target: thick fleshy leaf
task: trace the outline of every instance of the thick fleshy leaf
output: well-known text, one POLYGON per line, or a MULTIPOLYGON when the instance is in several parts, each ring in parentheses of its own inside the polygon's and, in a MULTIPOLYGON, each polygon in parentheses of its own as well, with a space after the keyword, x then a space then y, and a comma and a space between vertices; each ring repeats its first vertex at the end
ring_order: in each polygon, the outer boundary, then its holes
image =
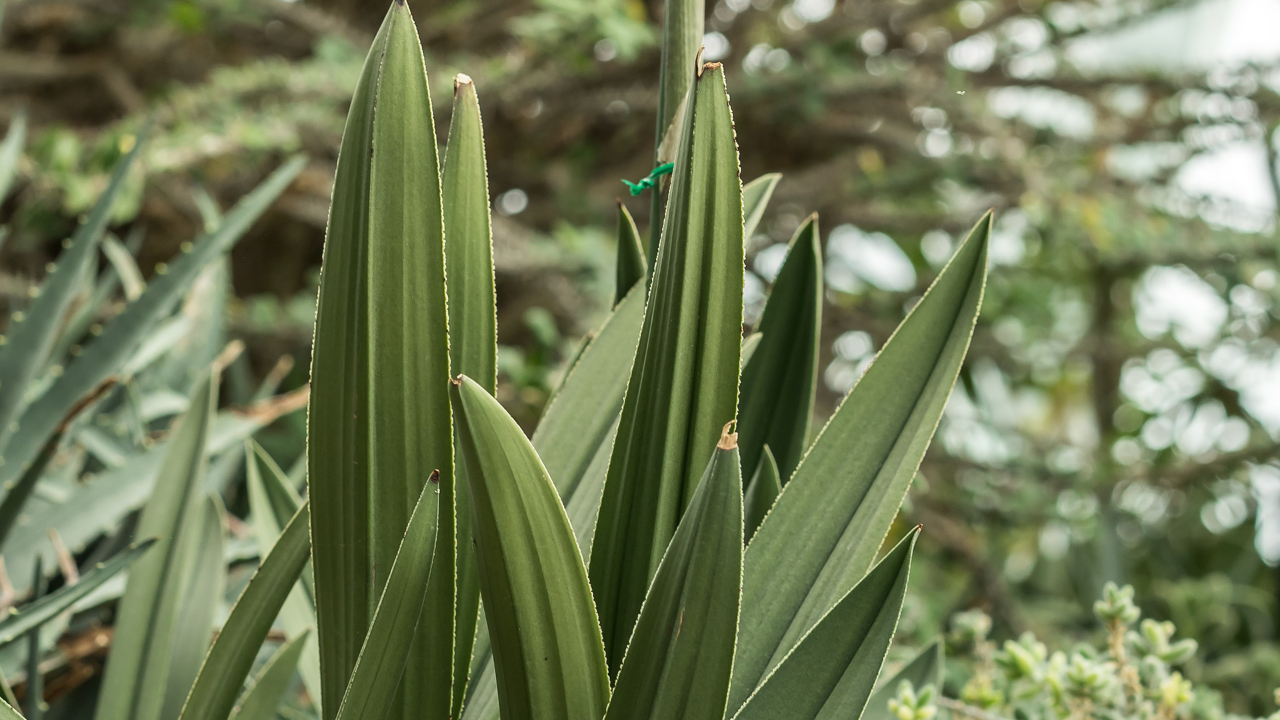
POLYGON ((66 610, 121 571, 127 568, 149 551, 156 541, 152 538, 131 546, 81 576, 79 582, 61 588, 57 591, 23 607, 19 612, 10 615, 0 622, 0 645, 8 644, 33 629, 66 610))
MULTIPOLYGON (((44 676, 40 668, 41 652, 40 632, 41 626, 35 626, 27 633, 28 647, 26 670, 27 675, 24 714, 28 720, 42 720, 46 706, 44 696, 44 676)), ((33 593, 33 600, 38 602, 47 592, 48 581, 43 572, 43 558, 37 557, 32 581, 33 593)))
POLYGON ((0 700, 0 720, 25 720, 25 718, 10 706, 7 702, 0 700))
MULTIPOLYGON (((655 144, 655 165, 676 160, 676 148, 681 134, 680 121, 684 116, 683 107, 692 81, 704 35, 705 0, 664 0, 663 21, 663 33, 655 144)), ((656 267, 660 235, 663 231, 661 222, 663 205, 661 184, 651 192, 651 206, 648 255, 648 268, 656 267)))
POLYGON ((742 621, 729 707, 740 705, 750 693, 812 627, 857 583, 874 559, 932 437, 966 353, 984 293, 990 216, 983 219, 896 331, 820 433, 749 545, 745 557, 742 621))
POLYGON ((156 548, 132 568, 118 611, 112 646, 108 659, 96 716, 98 720, 157 720, 160 716, 171 665, 172 645, 183 596, 187 568, 183 567, 193 535, 199 535, 201 523, 195 521, 208 460, 207 437, 216 410, 218 379, 216 372, 209 372, 196 386, 186 414, 179 419, 159 474, 160 478, 138 521, 136 536, 157 538, 156 548))
POLYGON ((645 277, 647 270, 645 251, 633 218, 625 206, 619 200, 618 205, 618 217, 614 305, 621 303, 631 289, 645 277))
POLYGON ((884 680, 870 697, 863 715, 863 720, 900 720, 889 710, 889 702, 896 697, 900 684, 905 681, 910 682, 917 692, 928 685, 933 685, 937 691, 942 689, 944 657, 943 641, 937 640, 923 650, 892 677, 884 680))
POLYGON ((49 463, 56 453, 63 437, 64 432, 57 432, 48 440, 38 456, 15 484, 9 488, 0 504, 0 549, 4 545, 20 516, 23 507, 37 485, 49 463))
POLYGON ((811 216, 796 232, 783 265, 775 281, 756 330, 763 336, 742 371, 738 427, 744 473, 752 473, 760 464, 764 445, 768 444, 774 455, 781 480, 785 484, 797 466, 805 450, 816 392, 823 297, 823 264, 816 216, 811 216))
MULTIPOLYGON (((341 720, 381 720, 394 711, 398 687, 422 681, 420 677, 408 675, 409 656, 421 635, 415 636, 414 627, 421 625, 430 579, 434 572, 437 544, 449 540, 438 535, 442 495, 438 488, 439 473, 432 473, 415 505, 398 552, 389 573, 366 637, 336 716, 341 720), (401 683, 401 677, 410 678, 409 682, 401 683)), ((432 607, 429 612, 442 614, 440 608, 432 607)))
POLYGON ((687 510, 661 562, 638 619, 619 672, 605 720, 700 720, 724 716, 738 622, 741 578, 743 508, 742 503, 740 465, 735 436, 726 429, 687 510))
MULTIPOLYGON (((562 500, 583 557, 588 557, 603 485, 632 361, 644 317, 645 288, 634 287, 585 347, 557 393, 548 406, 531 440, 562 500)), ((487 629, 481 625, 478 629, 472 660, 472 668, 463 720, 478 720, 498 717, 496 677, 493 668, 487 629)))
POLYGON ((435 137, 424 63, 414 22, 405 3, 394 2, 373 42, 355 91, 341 145, 325 245, 312 362, 312 387, 308 431, 308 478, 312 508, 316 597, 326 720, 336 713, 412 511, 431 472, 439 470, 441 544, 426 602, 439 610, 424 616, 405 673, 421 681, 404 684, 393 716, 444 720, 449 714, 453 661, 454 545, 453 446, 448 394, 449 361, 442 212, 435 137))
POLYGON ((306 633, 287 642, 276 651, 256 676, 231 714, 229 720, 276 720, 278 707, 292 684, 295 672, 305 644, 311 637, 313 633, 306 633))
POLYGON ((778 467, 770 447, 765 444, 762 456, 757 464, 756 469, 744 493, 745 540, 749 542, 781 492, 781 481, 778 467))
POLYGON ((204 267, 224 254, 285 189, 306 164, 304 158, 295 158, 280 167, 235 206, 218 229, 194 243, 191 249, 170 262, 164 273, 153 276, 142 296, 104 326, 100 336, 85 346, 83 352, 72 361, 44 394, 25 409, 19 418, 19 425, 4 451, 5 464, 0 467, 0 485, 16 480, 25 465, 35 458, 43 444, 74 405, 110 376, 118 372, 157 323, 167 316, 204 267))
MULTIPOLYGON (((277 541, 281 531, 303 503, 288 478, 262 448, 253 441, 246 441, 246 476, 250 507, 250 522, 257 540, 261 557, 265 557, 277 541)), ((303 571, 301 579, 290 592, 280 612, 280 617, 287 638, 292 642, 305 637, 296 666, 314 705, 320 706, 322 695, 314 600, 314 589, 310 564, 303 571)))
POLYGON ((13 116, 3 142, 0 142, 0 201, 4 200, 8 193, 15 175, 17 163, 21 155, 26 135, 27 121, 25 113, 20 111, 13 116))
POLYGON ((310 556, 309 514, 305 503, 286 526, 269 554, 265 557, 236 602, 204 661, 183 707, 179 720, 225 720, 231 712, 262 644, 266 638, 275 619, 310 556))
POLYGON ((770 173, 761 176, 745 184, 742 189, 744 218, 744 241, 749 242, 760 222, 775 189, 782 176, 780 173, 770 173))
POLYGON ((644 323, 611 456, 591 552, 591 579, 612 671, 618 666, 649 583, 705 468, 724 424, 734 419, 741 346, 743 260, 741 191, 736 144, 722 67, 710 63, 701 73, 685 113, 664 228, 644 323))
POLYGON ((43 367, 63 325, 72 302, 82 290, 96 263, 99 244, 110 217, 110 212, 142 143, 137 143, 131 152, 118 162, 106 190, 100 196, 85 220, 77 229, 40 288, 39 293, 28 308, 12 313, 3 344, 0 348, 0 433, 0 447, 4 446, 17 427, 14 421, 22 409, 21 404, 37 371, 43 367))
POLYGON ((734 716, 735 720, 840 720, 860 717, 872 692, 896 628, 909 576, 911 553, 918 535, 918 527, 895 548, 827 613, 769 675, 734 716))
POLYGON ((493 649, 498 695, 504 720, 600 720, 609 696, 607 667, 586 571, 561 501, 532 445, 500 404, 472 380, 461 376, 453 387, 453 400, 471 485, 473 528, 483 601, 493 649))
POLYGON ((161 718, 178 718, 199 673, 213 636, 215 614, 225 592, 226 574, 224 555, 224 539, 225 511, 217 495, 205 495, 198 510, 199 531, 191 534, 183 564, 187 574, 172 642, 170 670, 161 718))
MULTIPOLYGON (((490 394, 496 391, 497 366, 496 303, 487 172, 480 109, 474 84, 466 74, 455 77, 454 104, 443 170, 442 194, 444 211, 451 373, 473 376, 490 394)), ((455 460, 457 563, 454 632, 453 699, 450 718, 459 717, 469 670, 478 617, 480 592, 471 538, 469 497, 465 463, 455 460)), ((455 443, 455 458, 460 453, 455 443)), ((437 547, 448 548, 448 542, 437 547)))

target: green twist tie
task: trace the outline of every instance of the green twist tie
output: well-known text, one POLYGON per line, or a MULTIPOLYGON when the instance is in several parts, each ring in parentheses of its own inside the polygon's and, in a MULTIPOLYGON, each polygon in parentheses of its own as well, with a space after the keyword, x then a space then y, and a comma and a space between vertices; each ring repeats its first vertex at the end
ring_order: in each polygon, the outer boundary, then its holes
POLYGON ((670 162, 660 165, 653 169, 647 177, 635 183, 629 181, 625 179, 621 180, 629 188, 631 196, 638 196, 645 190, 654 187, 660 177, 672 173, 675 164, 670 162))

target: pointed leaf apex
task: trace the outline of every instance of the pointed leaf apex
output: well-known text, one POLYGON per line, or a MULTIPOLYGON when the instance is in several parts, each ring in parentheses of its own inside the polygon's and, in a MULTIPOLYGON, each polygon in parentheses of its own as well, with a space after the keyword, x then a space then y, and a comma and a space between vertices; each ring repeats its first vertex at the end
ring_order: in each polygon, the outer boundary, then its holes
POLYGON ((470 86, 474 84, 472 78, 468 75, 463 73, 459 73, 455 76, 454 83, 454 87, 455 95, 463 86, 470 86))
POLYGON ((466 376, 463 374, 459 373, 456 377, 450 380, 451 384, 458 387, 461 387, 466 376))
POLYGON ((721 436, 717 446, 720 450, 733 450, 738 447, 737 440, 737 433, 733 430, 737 420, 731 420, 723 427, 721 436))

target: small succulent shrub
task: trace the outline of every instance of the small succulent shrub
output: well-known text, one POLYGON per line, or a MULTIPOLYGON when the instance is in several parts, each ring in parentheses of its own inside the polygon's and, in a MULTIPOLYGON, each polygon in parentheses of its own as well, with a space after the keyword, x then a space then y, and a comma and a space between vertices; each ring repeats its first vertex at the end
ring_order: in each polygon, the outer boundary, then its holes
MULTIPOLYGON (((960 613, 954 617, 948 642, 967 674, 954 699, 941 695, 941 645, 932 646, 884 685, 882 701, 887 697, 887 706, 873 707, 867 712, 888 712, 895 720, 930 720, 942 710, 957 716, 983 720, 1035 718, 1080 720, 1086 718, 1157 720, 1246 718, 1225 713, 1217 694, 1207 688, 1194 686, 1178 669, 1198 652, 1195 639, 1175 639, 1178 630, 1172 622, 1142 619, 1131 586, 1120 587, 1108 582, 1093 610, 1104 631, 1098 644, 1078 643, 1069 648, 1053 650, 1030 632, 1000 645, 990 640, 991 619, 979 610, 960 613)), ((1280 713, 1274 713, 1266 720, 1280 720, 1280 713)))
MULTIPOLYGON (((647 244, 620 208, 616 307, 570 368, 530 439, 496 400, 496 318, 486 161, 476 84, 458 75, 446 147, 439 158, 423 53, 407 6, 394 3, 374 40, 353 98, 340 150, 323 259, 311 370, 305 496, 259 447, 244 447, 251 530, 263 558, 210 645, 207 624, 187 622, 199 600, 220 595, 222 520, 216 498, 208 494, 211 452, 238 434, 218 428, 219 363, 203 367, 186 385, 185 414, 154 454, 156 484, 130 497, 143 506, 134 535, 147 540, 118 559, 134 562, 122 595, 96 713, 97 720, 253 720, 272 717, 297 673, 319 719, 517 720, 857 718, 871 699, 901 609, 918 529, 885 542, 960 370, 983 298, 990 217, 981 220, 823 428, 811 438, 822 302, 822 260, 816 216, 799 227, 757 327, 743 339, 744 248, 778 179, 769 175, 743 186, 723 68, 697 61, 703 4, 672 0, 667 6, 654 174, 636 189, 651 191, 654 219, 647 244), (287 638, 243 689, 277 617, 287 638)), ((13 477, 27 478, 87 395, 113 375, 203 264, 215 258, 298 169, 288 164, 159 277, 25 409, 11 439, 13 477)), ((65 588, 0 624, 0 641, 67 610, 65 588)), ((55 272, 30 311, 46 320, 30 332, 45 344, 67 302, 55 272)), ((0 411, 13 378, 30 385, 33 340, 0 357, 0 411)), ((92 215, 59 264, 79 278, 106 220, 92 215)))

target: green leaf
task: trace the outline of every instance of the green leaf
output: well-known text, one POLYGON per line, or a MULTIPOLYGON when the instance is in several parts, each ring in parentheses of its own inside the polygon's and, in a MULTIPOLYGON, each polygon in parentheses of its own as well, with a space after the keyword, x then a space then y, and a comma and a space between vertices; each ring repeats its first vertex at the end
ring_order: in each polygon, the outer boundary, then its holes
POLYGON ((742 373, 738 418, 738 430, 744 468, 757 468, 761 461, 762 449, 766 443, 774 453, 780 478, 785 483, 791 476, 805 451, 816 392, 823 302, 823 264, 816 216, 811 216, 796 232, 783 265, 775 281, 756 330, 763 335, 742 373))
POLYGON ((744 499, 745 508, 744 539, 749 542, 780 494, 782 489, 778 467, 770 447, 766 444, 763 448, 763 454, 746 489, 744 499))
POLYGON ((302 571, 310 555, 309 513, 305 503, 286 526, 269 554, 265 557, 236 602, 204 661, 182 709, 180 720, 225 720, 232 711, 245 681, 278 613, 302 571))
MULTIPOLYGON (((692 81, 704 35, 705 0, 664 0, 662 45, 655 144, 655 165, 676 160, 676 146, 682 133, 680 122, 685 115, 683 108, 692 81)), ((656 268, 660 234, 665 233, 659 220, 662 216, 662 194, 659 186, 652 191, 648 253, 648 268, 656 268)))
POLYGON ((472 380, 461 376, 451 390, 471 486, 474 537, 486 618, 493 645, 498 695, 504 720, 554 719, 561 720, 600 720, 609 696, 609 681, 602 642, 585 569, 571 527, 555 488, 529 440, 501 405, 472 380))
POLYGON ((755 351, 758 347, 763 337, 761 333, 757 332, 753 332, 743 338, 742 343, 740 366, 745 367, 749 362, 755 351))
MULTIPOLYGON (((443 170, 442 192, 444 212, 451 374, 464 373, 476 379, 490 394, 496 391, 497 366, 496 303, 487 173, 480 110, 474 83, 464 74, 455 78, 454 104, 443 170)), ((478 617, 480 593, 470 529, 470 506, 464 462, 455 462, 457 555, 454 642, 453 700, 449 717, 459 717, 469 670, 478 617)), ((438 546, 450 549, 449 542, 438 546)), ((455 443, 455 457, 460 453, 455 443)))
MULTIPOLYGON (((21 404, 37 371, 42 368, 62 328, 72 302, 83 288, 96 264, 99 242, 110 218, 110 212, 127 174, 140 149, 141 141, 117 164, 107 188, 98 199, 85 221, 78 228, 39 290, 39 294, 25 311, 14 312, 7 327, 4 344, 0 349, 0 448, 12 437, 16 428, 14 421, 22 408, 21 404)), ((53 429, 49 427, 44 436, 33 439, 41 444, 53 429)))
MULTIPOLYGON (((435 549, 439 543, 438 519, 442 497, 437 485, 439 474, 433 472, 414 508, 399 550, 394 560, 363 645, 336 716, 340 720, 380 720, 387 717, 393 709, 402 675, 409 678, 408 684, 420 683, 422 678, 408 674, 411 647, 415 642, 414 627, 420 624, 426 602, 428 582, 433 573, 435 549)), ((438 608, 432 606, 431 613, 442 614, 438 608)))
POLYGON ((620 304, 630 290, 645 277, 647 270, 645 251, 633 218, 623 203, 618 200, 618 221, 614 305, 620 304))
POLYGON ((412 511, 431 472, 439 469, 441 555, 434 564, 427 605, 442 609, 425 615, 405 673, 422 681, 404 684, 395 716, 444 720, 450 712, 453 665, 454 544, 453 437, 448 399, 449 355, 447 324, 444 235, 435 135, 423 59, 414 22, 405 3, 393 3, 373 43, 356 88, 341 145, 323 259, 312 362, 312 386, 308 428, 308 477, 315 535, 314 563, 325 720, 330 720, 337 711, 412 511))
POLYGON ((742 623, 729 705, 735 708, 862 576, 873 561, 931 439, 963 361, 981 304, 985 277, 990 218, 984 218, 905 319, 823 429, 747 548, 745 559, 742 623))
POLYGON ((50 461, 56 453, 64 433, 58 430, 45 444, 40 453, 21 477, 8 491, 0 505, 0 547, 3 547, 20 516, 24 507, 42 476, 50 461))
POLYGON ((141 272, 133 256, 125 245, 112 235, 108 234, 103 238, 102 245, 103 252, 110 264, 124 291, 126 300, 131 302, 137 299, 145 290, 146 284, 141 272))
POLYGON ((702 72, 686 110, 661 243, 641 335, 612 452, 591 551, 591 579, 612 671, 616 670, 652 576, 719 438, 721 428, 735 416, 741 344, 743 258, 741 193, 736 145, 722 67, 712 63, 702 72))
POLYGON ((868 701, 862 720, 899 720, 889 709, 889 702, 896 697, 898 688, 902 682, 909 681, 917 691, 930 684, 940 691, 942 687, 944 652, 943 642, 939 639, 923 650, 892 677, 882 682, 868 701))
POLYGON ((26 606, 20 611, 10 615, 0 622, 0 645, 8 644, 61 613, 140 558, 155 544, 156 540, 152 538, 131 546, 84 574, 76 584, 64 587, 26 606))
MULTIPOLYGON (((277 541, 282 529, 301 505, 302 501, 287 478, 276 464, 256 442, 246 441, 246 478, 250 507, 250 522, 256 536, 261 557, 265 557, 277 541)), ((318 643, 316 637, 316 621, 311 567, 303 569, 301 580, 290 592, 279 615, 287 638, 292 642, 305 637, 297 664, 303 683, 315 707, 320 708, 322 692, 318 643)))
POLYGON ((106 325, 100 337, 88 344, 42 396, 27 407, 19 419, 19 427, 5 447, 5 463, 0 469, 0 485, 16 480, 23 467, 37 455, 42 445, 74 404, 122 367, 142 341, 188 289, 204 266, 223 255, 291 182, 305 164, 304 158, 295 158, 279 168, 237 204, 217 231, 196 242, 190 251, 173 260, 164 274, 154 276, 142 296, 106 325))
POLYGON ((118 608, 111 652, 108 657, 96 718, 100 720, 158 720, 171 667, 172 649, 186 575, 187 549, 191 534, 199 535, 200 523, 191 519, 199 502, 208 460, 207 441, 217 402, 218 375, 212 371, 196 385, 187 413, 179 419, 161 468, 159 482, 143 510, 135 532, 137 536, 157 538, 156 549, 133 568, 118 608))
POLYGON ((740 463, 735 437, 726 429, 655 575, 621 666, 605 720, 698 720, 724 717, 738 622, 741 581, 743 503, 740 463))
POLYGON ((308 632, 287 642, 276 651, 257 675, 232 713, 229 720, 275 720, 278 708, 293 682, 294 675, 304 648, 312 638, 313 633, 308 632))
POLYGON ((215 613, 225 593, 226 576, 223 529, 225 522, 225 511, 217 495, 206 495, 199 509, 199 531, 191 534, 183 563, 187 575, 173 635, 169 676, 161 718, 177 718, 198 675, 213 636, 215 613))
POLYGON ((12 117, 9 128, 4 139, 0 144, 0 201, 4 200, 12 186, 12 182, 16 172, 17 163, 21 156, 26 137, 27 121, 25 112, 20 111, 12 117))
POLYGON ((896 628, 909 576, 911 553, 920 531, 916 528, 826 614, 772 672, 733 717, 737 720, 771 720, 784 717, 790 720, 834 720, 861 716, 873 689, 896 628))
MULTIPOLYGON (((36 626, 27 634, 28 642, 27 663, 26 668, 27 678, 25 694, 26 706, 24 711, 28 720, 39 720, 43 718, 46 707, 44 699, 44 677, 40 667, 41 652, 40 641, 40 626, 36 626)), ((38 602, 47 592, 48 581, 43 572, 43 558, 38 556, 35 565, 33 576, 33 600, 38 602)))
MULTIPOLYGON (((550 402, 531 440, 563 502, 581 554, 588 558, 606 471, 629 374, 644 317, 645 288, 634 287, 585 347, 554 398, 550 402)), ((464 715, 465 720, 498 717, 496 677, 492 663, 487 628, 481 623, 478 628, 464 715)))
POLYGON ((0 700, 0 720, 26 720, 6 702, 0 700))
POLYGON ((774 191, 782 176, 780 173, 770 173, 761 176, 744 185, 742 190, 744 217, 744 241, 749 242, 754 234, 761 220, 774 191))

